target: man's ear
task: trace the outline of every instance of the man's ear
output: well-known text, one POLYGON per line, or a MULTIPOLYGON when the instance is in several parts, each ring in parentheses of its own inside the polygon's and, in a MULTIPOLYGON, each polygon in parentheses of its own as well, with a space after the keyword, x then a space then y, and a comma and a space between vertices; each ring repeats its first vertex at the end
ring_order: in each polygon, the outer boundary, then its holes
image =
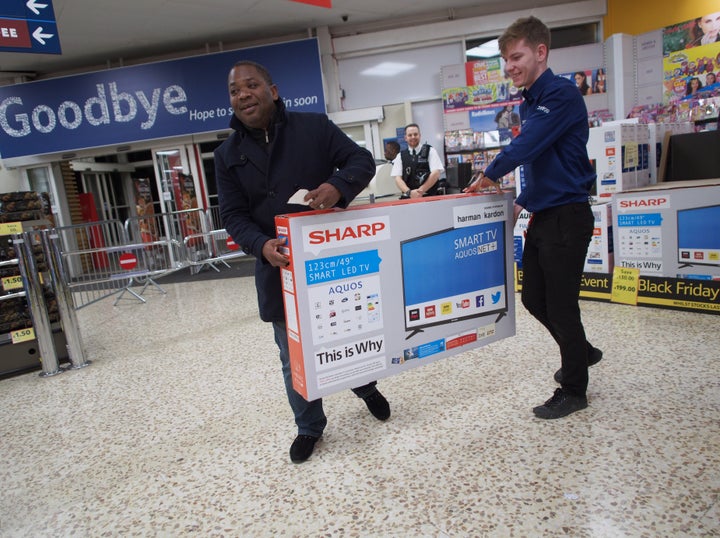
POLYGON ((539 44, 537 47, 536 52, 537 58, 539 62, 543 62, 547 61, 548 53, 548 49, 547 45, 543 44, 539 44))

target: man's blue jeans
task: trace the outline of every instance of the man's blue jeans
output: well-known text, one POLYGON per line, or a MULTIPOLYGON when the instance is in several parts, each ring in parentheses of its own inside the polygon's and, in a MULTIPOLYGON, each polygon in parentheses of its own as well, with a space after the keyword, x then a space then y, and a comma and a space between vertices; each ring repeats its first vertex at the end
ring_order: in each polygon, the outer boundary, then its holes
MULTIPOLYGON (((274 337, 279 349, 287 397, 294 414, 299 435, 321 436, 327 423, 327 419, 324 413, 321 399, 309 402, 293 389, 292 382, 286 326, 286 322, 273 322, 274 337)), ((376 382, 374 381, 366 385, 351 389, 360 398, 364 398, 376 392, 376 382)))

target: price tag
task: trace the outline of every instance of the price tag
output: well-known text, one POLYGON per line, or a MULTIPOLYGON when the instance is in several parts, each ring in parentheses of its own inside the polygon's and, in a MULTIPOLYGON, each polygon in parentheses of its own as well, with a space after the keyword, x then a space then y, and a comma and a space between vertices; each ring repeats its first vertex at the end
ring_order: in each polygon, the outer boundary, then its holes
POLYGON ((0 223, 0 235, 6 235, 17 234, 22 233, 22 222, 11 222, 9 223, 0 223))
POLYGON ((640 270, 637 268, 625 268, 616 266, 613 272, 613 276, 611 292, 611 301, 624 304, 637 305, 637 299, 639 287, 639 280, 640 270))
POLYGON ((17 276, 5 277, 1 279, 2 284, 2 288, 6 291, 18 289, 22 289, 23 287, 22 277, 18 275, 17 276))
POLYGON ((34 328, 30 327, 31 328, 22 329, 14 331, 11 334, 12 343, 16 344, 28 341, 34 340, 35 338, 34 328))

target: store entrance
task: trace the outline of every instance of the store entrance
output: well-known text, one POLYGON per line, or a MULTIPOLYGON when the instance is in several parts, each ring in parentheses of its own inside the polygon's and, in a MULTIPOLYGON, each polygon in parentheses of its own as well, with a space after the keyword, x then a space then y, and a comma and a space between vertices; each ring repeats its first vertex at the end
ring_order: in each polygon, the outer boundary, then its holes
POLYGON ((185 145, 181 147, 153 149, 153 159, 161 200, 161 205, 163 212, 170 213, 197 208, 204 206, 201 185, 198 181, 197 175, 191 172, 199 169, 196 164, 192 145, 185 145))
POLYGON ((76 177, 83 222, 116 220, 123 221, 131 215, 130 199, 125 184, 132 170, 131 166, 117 164, 111 165, 112 170, 107 170, 108 166, 103 163, 76 163, 72 166, 76 169, 81 168, 76 177))

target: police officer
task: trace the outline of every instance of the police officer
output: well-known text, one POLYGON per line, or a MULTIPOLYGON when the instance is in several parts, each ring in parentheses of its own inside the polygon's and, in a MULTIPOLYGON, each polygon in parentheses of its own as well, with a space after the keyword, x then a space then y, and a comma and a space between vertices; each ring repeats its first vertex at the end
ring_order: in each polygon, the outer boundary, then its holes
POLYGON ((444 171, 444 167, 436 150, 428 144, 420 145, 420 132, 418 124, 412 123, 405 126, 405 137, 408 147, 400 153, 400 159, 395 158, 391 173, 394 177, 402 198, 420 198, 426 195, 433 195, 437 193, 437 182, 444 171))

